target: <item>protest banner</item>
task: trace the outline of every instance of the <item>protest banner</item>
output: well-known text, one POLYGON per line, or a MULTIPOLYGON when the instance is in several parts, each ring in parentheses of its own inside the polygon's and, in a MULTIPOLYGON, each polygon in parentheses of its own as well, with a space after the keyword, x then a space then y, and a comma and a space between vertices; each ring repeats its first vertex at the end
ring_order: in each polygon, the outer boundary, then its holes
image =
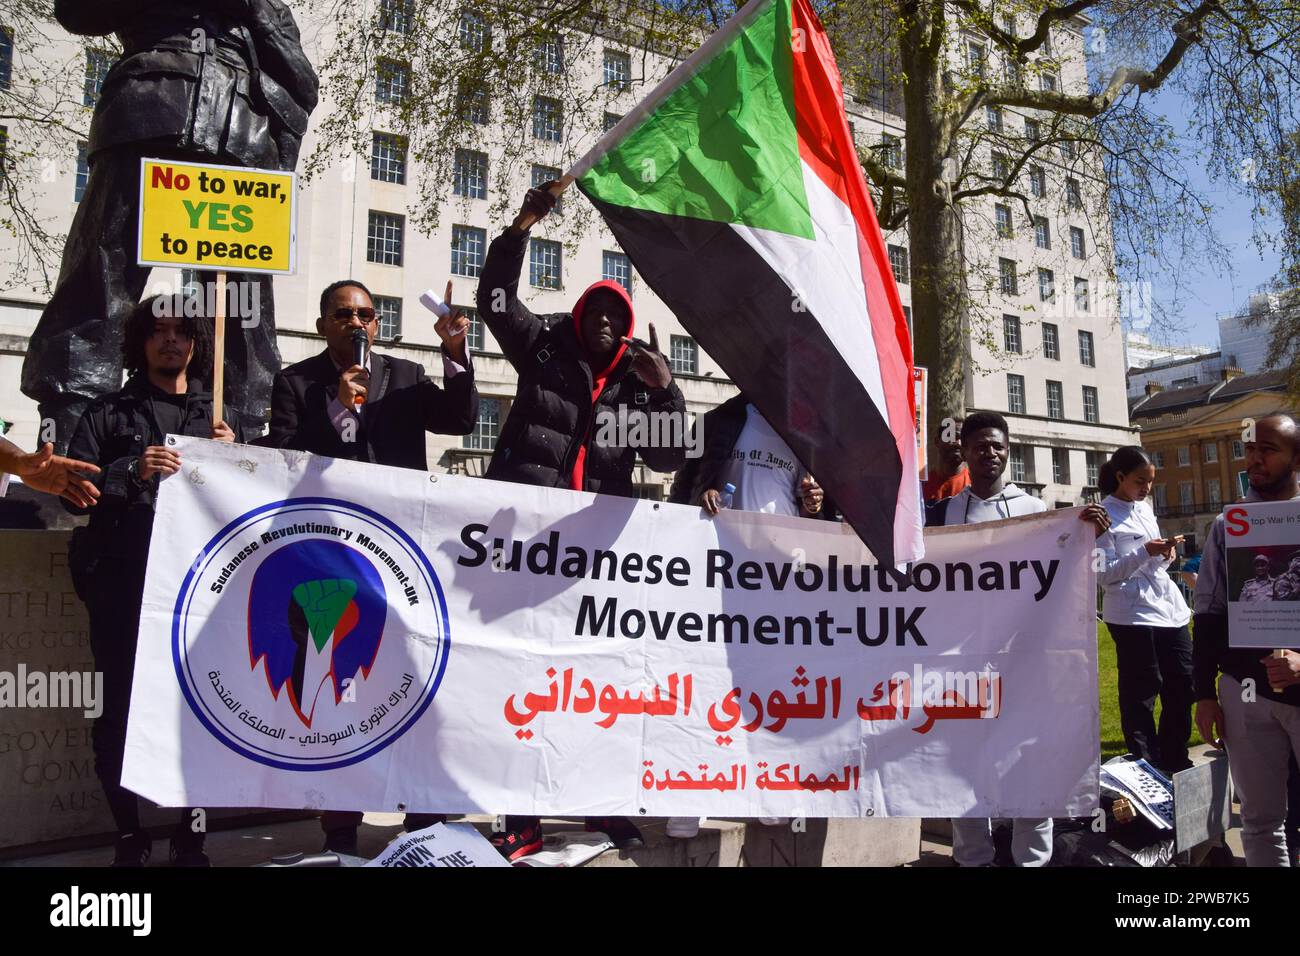
POLYGON ((184 163, 145 158, 141 162, 137 264, 142 266, 189 267, 215 271, 214 362, 212 377, 213 422, 223 420, 226 296, 226 272, 293 274, 296 260, 296 178, 294 172, 208 164, 184 163))
POLYGON ((1225 507, 1225 559, 1228 583, 1229 644, 1233 647, 1292 648, 1300 645, 1300 501, 1238 503, 1225 507))
POLYGON ((431 827, 402 835, 393 841, 376 857, 366 864, 367 867, 386 868, 455 868, 510 867, 498 851, 470 824, 460 823, 454 824, 438 823, 431 827))
POLYGON ((837 523, 728 511, 710 520, 698 508, 360 464, 291 452, 169 436, 183 469, 162 483, 146 582, 123 783, 161 804, 541 814, 763 816, 1042 816, 1087 814, 1097 806, 1099 744, 1092 532, 1075 510, 927 532, 927 559, 902 569, 876 565, 857 537, 837 523))

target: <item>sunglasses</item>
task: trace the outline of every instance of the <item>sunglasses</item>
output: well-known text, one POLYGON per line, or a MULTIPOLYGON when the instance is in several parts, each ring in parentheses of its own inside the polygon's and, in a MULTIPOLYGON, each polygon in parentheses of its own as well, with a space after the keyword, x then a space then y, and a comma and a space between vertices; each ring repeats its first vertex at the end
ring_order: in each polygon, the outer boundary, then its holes
POLYGON ((349 322, 354 315, 358 317, 365 323, 369 323, 375 320, 376 316, 376 311, 372 308, 365 307, 361 308, 347 308, 337 308, 332 314, 332 318, 336 321, 343 323, 349 322))

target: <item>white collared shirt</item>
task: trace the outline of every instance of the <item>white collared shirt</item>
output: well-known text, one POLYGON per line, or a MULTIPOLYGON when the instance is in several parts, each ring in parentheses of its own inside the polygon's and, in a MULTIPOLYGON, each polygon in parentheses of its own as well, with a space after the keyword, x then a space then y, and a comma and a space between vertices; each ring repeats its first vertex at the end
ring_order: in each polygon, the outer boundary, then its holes
POLYGON ((1109 495, 1102 503, 1111 517, 1110 529, 1097 540, 1106 561, 1098 576, 1104 591, 1102 617, 1104 622, 1111 624, 1177 628, 1187 624, 1192 615, 1180 590, 1166 571, 1171 561, 1161 554, 1149 555, 1145 549, 1146 542, 1162 538, 1154 512, 1146 501, 1126 501, 1109 495))

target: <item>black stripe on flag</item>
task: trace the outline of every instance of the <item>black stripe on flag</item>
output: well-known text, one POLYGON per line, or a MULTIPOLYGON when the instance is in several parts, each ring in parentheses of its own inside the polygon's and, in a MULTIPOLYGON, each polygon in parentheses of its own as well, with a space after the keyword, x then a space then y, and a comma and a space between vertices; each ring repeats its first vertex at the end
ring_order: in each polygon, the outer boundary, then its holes
POLYGON ((903 466, 889 425, 811 311, 797 311, 793 293, 759 254, 730 225, 610 205, 592 198, 635 268, 709 355, 713 357, 788 444, 881 563, 893 564, 893 528, 903 466))

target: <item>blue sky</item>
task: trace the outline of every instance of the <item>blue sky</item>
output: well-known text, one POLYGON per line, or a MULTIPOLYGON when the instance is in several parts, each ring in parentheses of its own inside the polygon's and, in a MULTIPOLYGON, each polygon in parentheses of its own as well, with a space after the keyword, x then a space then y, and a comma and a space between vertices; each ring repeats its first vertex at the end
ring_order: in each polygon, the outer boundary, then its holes
MULTIPOLYGON (((1280 257, 1276 251, 1266 246, 1262 254, 1253 241, 1253 224, 1245 194, 1211 181, 1190 137, 1184 136, 1181 144, 1193 186, 1215 206, 1218 235, 1231 258, 1231 269, 1217 274, 1207 265, 1199 265, 1182 278, 1182 287, 1178 290, 1166 283, 1157 283, 1151 291, 1155 302, 1166 305, 1174 299, 1177 291, 1183 303, 1180 325, 1182 330, 1164 337, 1173 342, 1218 346, 1217 316, 1243 307, 1250 293, 1274 278, 1280 267, 1280 257)), ((1166 90, 1154 99, 1152 110, 1165 116, 1181 134, 1187 127, 1185 99, 1176 91, 1166 90)))

